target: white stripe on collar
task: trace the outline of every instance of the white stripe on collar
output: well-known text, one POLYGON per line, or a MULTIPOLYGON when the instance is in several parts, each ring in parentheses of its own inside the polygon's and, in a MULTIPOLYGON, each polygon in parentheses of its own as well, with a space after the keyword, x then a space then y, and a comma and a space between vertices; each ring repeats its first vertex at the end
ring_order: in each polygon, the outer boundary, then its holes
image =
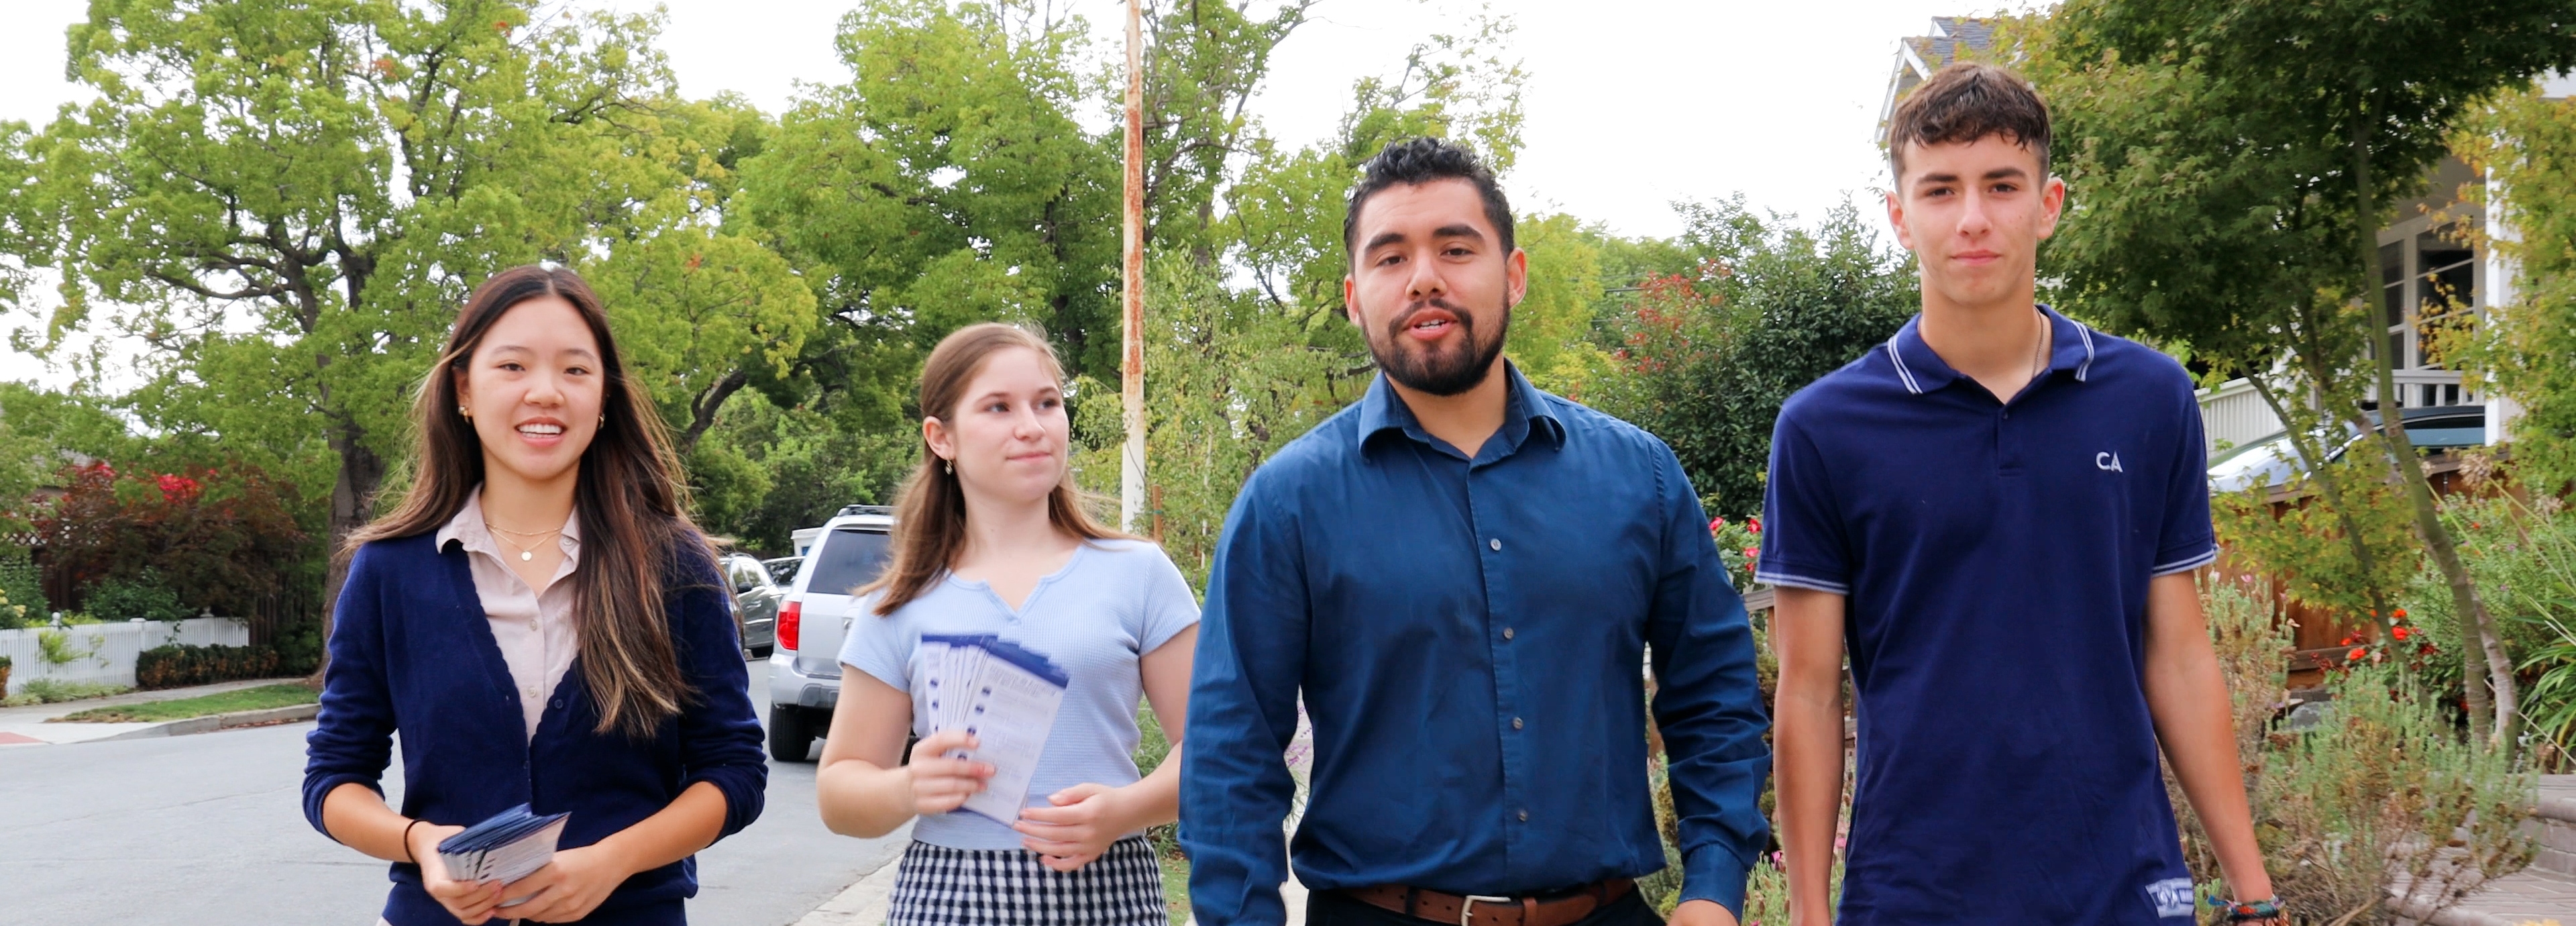
POLYGON ((1898 341, 1902 333, 1902 328, 1886 342, 1886 349, 1901 379, 1911 393, 1919 395, 1924 392, 1902 360, 1898 347, 1898 341))
POLYGON ((2095 352, 2094 344, 2088 327, 2079 322, 2075 322, 2079 335, 2084 345, 2086 357, 2075 373, 2075 378, 2080 382, 2086 381, 2090 365, 2094 358, 2095 352))

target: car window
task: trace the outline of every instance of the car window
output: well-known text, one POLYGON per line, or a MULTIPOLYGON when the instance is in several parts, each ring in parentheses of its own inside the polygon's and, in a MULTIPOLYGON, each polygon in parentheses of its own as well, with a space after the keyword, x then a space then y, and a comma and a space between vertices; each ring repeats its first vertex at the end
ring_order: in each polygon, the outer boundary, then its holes
POLYGON ((875 579, 883 569, 889 556, 889 538, 883 533, 844 528, 829 532, 808 560, 811 577, 805 587, 812 593, 847 594, 875 579))

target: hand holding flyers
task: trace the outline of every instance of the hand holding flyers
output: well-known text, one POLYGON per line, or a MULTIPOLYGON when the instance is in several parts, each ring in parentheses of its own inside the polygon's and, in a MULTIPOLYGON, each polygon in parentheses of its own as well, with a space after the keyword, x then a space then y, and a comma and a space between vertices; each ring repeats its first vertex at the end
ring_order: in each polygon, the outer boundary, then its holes
MULTIPOLYGON (((451 879, 463 882, 515 882, 545 866, 553 857, 568 814, 535 815, 524 803, 500 813, 438 843, 438 853, 451 879)), ((503 908, 513 905, 504 901, 503 908)))
POLYGON ((971 760, 991 767, 983 789, 966 796, 957 806, 1006 825, 1016 820, 1027 799, 1029 785, 1069 683, 1069 676, 1045 657, 991 635, 923 635, 920 646, 922 671, 914 686, 915 711, 926 729, 925 744, 945 733, 960 732, 972 737, 971 751, 961 738, 944 758, 971 760))

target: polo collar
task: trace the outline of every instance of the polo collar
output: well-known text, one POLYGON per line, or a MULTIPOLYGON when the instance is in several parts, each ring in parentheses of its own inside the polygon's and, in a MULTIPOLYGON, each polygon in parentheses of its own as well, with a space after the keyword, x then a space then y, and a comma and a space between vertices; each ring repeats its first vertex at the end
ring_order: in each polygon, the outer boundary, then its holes
MULTIPOLYGON (((1914 394, 1926 394, 1937 391, 1964 377, 1939 357, 1923 340, 1919 332, 1921 317, 1920 312, 1904 324, 1883 346, 1891 361, 1901 385, 1914 394)), ((2049 321, 2052 332, 2051 358, 2048 373, 2069 372, 2077 382, 2086 382, 2096 351, 2094 337, 2089 327, 2068 318, 2042 303, 2036 307, 2049 321)))
MULTIPOLYGON (((1530 383, 1508 359, 1503 362, 1503 372, 1507 379, 1505 419, 1496 435, 1508 452, 1519 450, 1533 433, 1546 438, 1552 447, 1562 448, 1566 431, 1547 395, 1530 383)), ((1358 436, 1363 452, 1382 432, 1397 431, 1416 441, 1428 444, 1434 441, 1380 371, 1359 403, 1358 436)), ((1480 452, 1480 457, 1492 454, 1490 449, 1480 452)))

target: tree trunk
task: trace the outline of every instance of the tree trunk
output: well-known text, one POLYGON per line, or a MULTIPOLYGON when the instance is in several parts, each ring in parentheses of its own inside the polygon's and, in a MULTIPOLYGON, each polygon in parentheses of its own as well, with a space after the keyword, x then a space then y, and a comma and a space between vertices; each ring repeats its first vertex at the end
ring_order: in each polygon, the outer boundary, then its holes
POLYGON ((2361 118, 2350 121, 2349 143, 2352 150, 2357 197, 2357 238, 2363 254, 2365 311, 2361 315, 2378 359, 2376 366, 2380 431, 2395 476, 2411 502, 2418 532, 2450 588, 2462 632, 2463 686, 2469 701, 2469 716, 2473 731, 2490 738, 2491 744, 2510 748, 2518 731, 2518 694, 2511 664, 2493 621, 2480 600, 2450 534, 2441 522, 2429 480, 2402 423, 2402 405, 2393 377, 2399 357, 2385 345, 2385 329, 2377 321, 2382 270, 2376 238, 2377 216, 2366 127, 2361 118), (2492 724, 2487 716, 2488 696, 2476 682, 2481 655, 2492 690, 2492 724))
MULTIPOLYGON (((371 502, 386 474, 387 462, 364 444, 362 431, 356 424, 343 422, 331 425, 326 441, 337 453, 341 460, 334 480, 328 526, 329 566, 323 591, 322 634, 326 647, 323 665, 327 666, 327 646, 335 615, 337 598, 347 576, 347 558, 336 555, 349 536, 371 519, 371 502)), ((313 679, 318 682, 322 669, 318 665, 313 679)))
POLYGON ((2300 457, 2308 462, 2311 477, 2316 481, 2328 505, 2336 514, 2345 532, 2364 583, 2365 596, 2370 603, 2372 617, 2384 638, 2391 627, 2391 611, 2383 591, 2376 582, 2377 563, 2369 548, 2358 522, 2344 502, 2338 479, 2325 468, 2325 456, 2314 443, 2312 434, 2304 433, 2306 421, 2293 419, 2275 392, 2265 384, 2260 375, 2249 370, 2248 382, 2284 424, 2287 437, 2300 457))
POLYGON ((749 375, 743 367, 736 367, 691 402, 692 419, 680 435, 676 453, 685 459, 706 431, 712 427, 717 413, 727 400, 747 384, 749 375))

